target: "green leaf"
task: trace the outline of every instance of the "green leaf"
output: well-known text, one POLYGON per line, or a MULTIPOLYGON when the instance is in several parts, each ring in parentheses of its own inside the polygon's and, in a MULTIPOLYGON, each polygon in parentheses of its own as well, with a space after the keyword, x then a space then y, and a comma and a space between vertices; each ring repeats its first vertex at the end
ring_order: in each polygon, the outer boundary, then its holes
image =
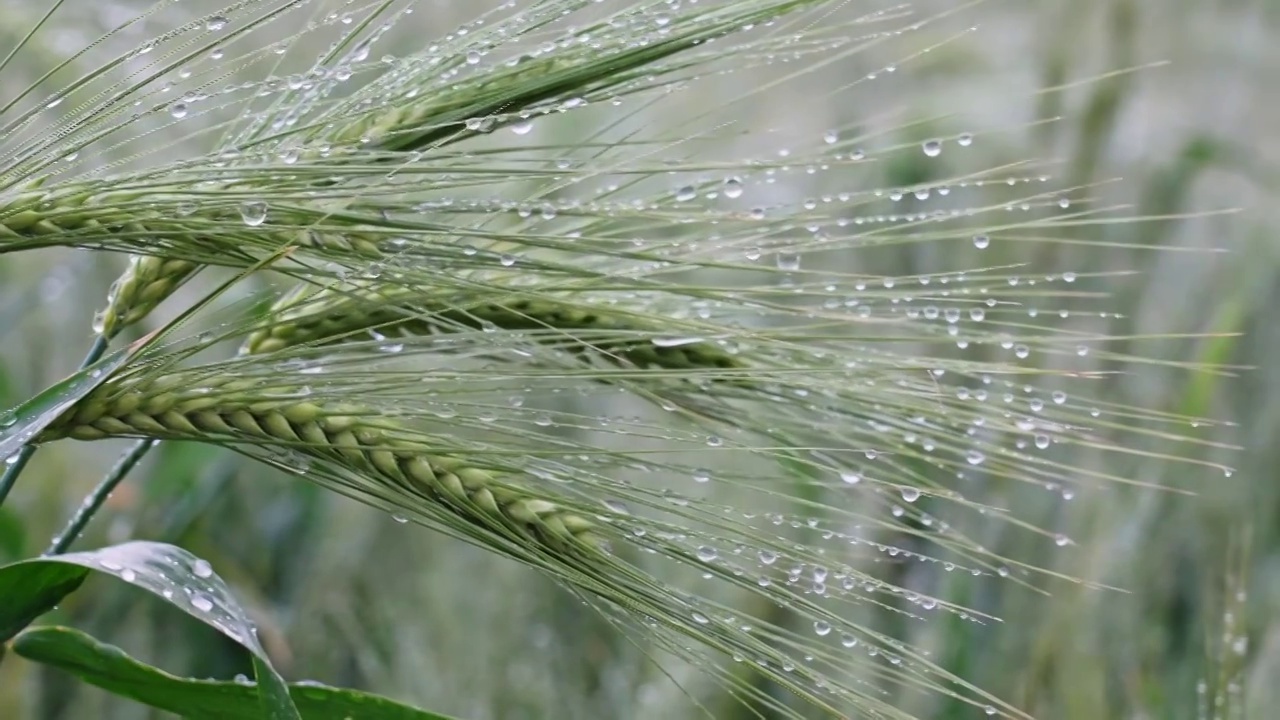
POLYGON ((0 507, 0 560, 5 560, 23 557, 26 543, 26 531, 21 517, 10 508, 0 507))
POLYGON ((269 720, 300 720, 283 680, 270 664, 269 658, 257 639, 255 629, 245 609, 236 602, 224 582, 213 573, 208 564, 181 548, 161 543, 135 541, 91 551, 29 559, 0 567, 0 638, 0 642, 12 637, 79 587, 90 571, 104 572, 160 597, 170 604, 222 633, 250 651, 258 681, 259 717, 269 720))
MULTIPOLYGON (((13 642, 13 651, 26 659, 55 667, 114 694, 194 720, 248 720, 258 718, 256 689, 252 684, 179 678, 132 658, 116 647, 102 643, 81 631, 64 627, 39 627, 22 632, 13 642)), ((363 720, 450 720, 443 716, 414 708, 377 695, 307 682, 288 685, 288 690, 303 720, 342 720, 353 717, 363 720)))
POLYGON ((105 382, 138 351, 134 346, 122 349, 54 384, 14 409, 0 414, 0 458, 8 458, 33 439, 45 428, 77 402, 105 382))

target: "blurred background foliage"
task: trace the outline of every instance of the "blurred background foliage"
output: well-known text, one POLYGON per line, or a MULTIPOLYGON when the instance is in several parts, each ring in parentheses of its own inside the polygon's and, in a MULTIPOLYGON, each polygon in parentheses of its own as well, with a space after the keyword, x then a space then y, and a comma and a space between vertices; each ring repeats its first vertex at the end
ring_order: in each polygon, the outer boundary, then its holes
MULTIPOLYGON (((1062 243, 1002 238, 982 253, 958 244, 902 244, 848 257, 848 268, 900 275, 1025 262, 1028 273, 1139 271, 1103 282, 1108 300, 1082 298, 1077 316, 1080 331, 1124 336, 1107 349, 1170 362, 1123 366, 1098 353, 1096 369, 1109 371, 1094 396, 1182 415, 1202 415, 1236 423, 1204 430, 1204 439, 1244 446, 1244 451, 1151 443, 1150 457, 1112 461, 1107 470, 1134 483, 1090 485, 1062 492, 992 482, 980 498, 1031 523, 1071 535, 1072 548, 1025 549, 999 525, 967 529, 989 548, 1117 591, 1053 582, 1046 594, 925 564, 895 568, 897 581, 1004 619, 984 626, 947 615, 909 628, 907 636, 949 668, 1043 720, 1166 719, 1212 717, 1215 697, 1229 701, 1225 717, 1273 717, 1280 700, 1280 464, 1280 329, 1274 315, 1280 304, 1280 85, 1280 3, 1275 0, 989 0, 929 30, 917 47, 955 39, 888 72, 911 49, 892 43, 775 89, 764 102, 739 106, 751 141, 820 134, 833 126, 885 131, 886 146, 971 130, 977 137, 969 148, 948 147, 939 158, 903 154, 869 167, 858 186, 891 188, 1019 161, 1051 160, 1056 184, 1080 188, 1095 206, 1127 205, 1123 214, 1165 216, 1159 222, 1082 224, 1062 243), (1155 456, 1186 453, 1236 469, 1229 473, 1188 472, 1155 456), (1231 378, 1179 371, 1175 362, 1223 363, 1248 369, 1231 378), (853 91, 832 95, 827 89, 860 79, 853 91)), ((211 561, 257 615, 269 650, 286 677, 362 687, 467 719, 698 717, 691 703, 645 657, 585 607, 533 572, 208 447, 167 442, 116 492, 82 546, 140 538, 174 542, 211 561)), ((121 259, 67 251, 0 258, 0 406, 10 406, 73 369, 89 336, 89 318, 121 267, 121 259)), ((99 581, 61 606, 58 617, 175 673, 221 677, 250 672, 245 657, 223 637, 118 585, 99 581)), ((121 447, 71 443, 41 454, 0 517, 0 561, 39 552, 121 447)), ((163 716, 16 659, 0 665, 0 718, 23 720, 137 719, 163 716)), ((76 2, 0 81, 6 95, 145 6, 118 1, 76 2)), ((399 24, 386 49, 449 32, 493 3, 435 0, 399 24)), ((644 109, 643 122, 671 128, 718 99, 712 94, 680 93, 644 109)), ((134 43, 214 4, 206 0, 175 5, 131 29, 120 41, 134 43)), ((11 42, 39 8, 20 0, 0 0, 0 49, 11 42)), ((973 708, 907 697, 908 708, 925 718, 973 718, 973 708)), ((581 119, 537 129, 547 143, 572 141, 581 119)), ((1067 465, 1093 467, 1088 447, 1057 449, 1067 465)), ((913 4, 923 16, 960 7, 959 1, 919 0, 913 4)), ((752 79, 726 75, 724 98, 752 79)))

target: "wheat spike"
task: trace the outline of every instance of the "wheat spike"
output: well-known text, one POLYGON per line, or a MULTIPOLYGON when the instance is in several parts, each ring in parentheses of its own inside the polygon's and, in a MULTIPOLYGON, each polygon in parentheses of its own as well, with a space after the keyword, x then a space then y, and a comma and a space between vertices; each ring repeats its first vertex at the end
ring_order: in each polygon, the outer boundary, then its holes
POLYGON ((252 332, 241 350, 245 354, 262 354, 300 345, 339 342, 363 330, 396 335, 417 335, 459 327, 478 329, 490 326, 509 331, 550 331, 544 338, 549 341, 572 340, 563 347, 576 355, 592 350, 611 361, 624 362, 638 367, 677 370, 742 368, 742 363, 726 351, 710 342, 692 342, 662 346, 651 341, 655 329, 620 312, 580 302, 558 301, 544 297, 460 298, 396 286, 375 289, 327 290, 311 293, 303 286, 280 299, 269 312, 272 321, 252 332), (573 337, 575 331, 589 331, 594 337, 584 341, 573 337))
POLYGON ((196 272, 198 265, 187 261, 148 256, 131 256, 129 266, 113 284, 109 292, 106 306, 94 317, 94 329, 105 339, 112 339, 123 329, 139 321, 145 317, 196 272))
POLYGON ((66 438, 89 440, 128 437, 276 445, 388 482, 393 491, 436 503, 463 520, 498 532, 535 540, 559 552, 598 552, 605 542, 595 523, 567 509, 544 493, 535 493, 457 457, 433 452, 415 435, 404 433, 396 424, 354 404, 313 403, 295 398, 266 399, 254 394, 252 382, 212 379, 200 388, 183 387, 162 377, 141 382, 110 384, 90 395, 48 428, 37 438, 40 443, 66 438))
MULTIPOLYGON (((0 254, 50 246, 115 249, 143 247, 154 248, 158 256, 171 247, 181 249, 183 262, 189 265, 200 261, 242 267, 252 264, 251 254, 233 247, 230 242, 239 238, 232 230, 242 227, 244 240, 252 239, 254 251, 270 247, 301 246, 377 260, 382 259, 381 236, 357 227, 343 227, 342 232, 316 227, 316 221, 333 210, 305 208, 273 212, 271 222, 258 227, 246 227, 238 203, 223 201, 197 206, 183 213, 183 201, 135 190, 121 191, 97 182, 68 182, 46 192, 30 191, 0 199, 0 254), (215 240, 202 231, 204 225, 215 224, 221 230, 215 240)), ((130 286, 131 294, 155 294, 153 287, 165 268, 159 274, 141 270, 136 275, 145 280, 130 286)))
MULTIPOLYGON (((478 134, 492 132, 495 127, 520 122, 532 108, 587 92, 626 91, 628 85, 684 69, 685 63, 663 65, 663 61, 736 31, 743 23, 762 22, 817 4, 821 0, 775 0, 727 13, 692 12, 677 25, 680 30, 635 43, 629 39, 609 52, 562 52, 513 65, 495 66, 475 81, 430 88, 412 103, 380 104, 376 110, 350 114, 337 110, 340 120, 306 142, 320 147, 347 146, 388 154, 383 161, 401 162, 397 154, 440 148, 478 134)), ((95 325, 107 339, 124 327, 143 318, 198 270, 200 265, 133 256, 128 269, 117 280, 105 306, 95 318, 95 325)), ((310 148, 298 156, 308 158, 321 152, 310 148)), ((699 61, 708 62, 716 55, 707 53, 699 61)))

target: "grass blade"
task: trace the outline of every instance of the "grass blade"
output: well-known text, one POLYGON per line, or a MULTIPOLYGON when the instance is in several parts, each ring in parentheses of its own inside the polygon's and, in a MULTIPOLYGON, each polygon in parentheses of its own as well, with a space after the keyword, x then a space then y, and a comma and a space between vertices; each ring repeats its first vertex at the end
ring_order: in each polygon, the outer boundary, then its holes
MULTIPOLYGON (((100 642, 85 633, 68 627, 45 626, 24 630, 12 642, 13 651, 24 659, 58 668, 112 693, 190 720, 258 720, 262 717, 258 702, 258 690, 252 683, 206 680, 176 677, 132 658, 118 648, 100 642)), ((345 720, 352 717, 367 720, 450 720, 443 716, 403 705, 383 697, 348 689, 308 682, 288 685, 288 690, 302 720, 345 720)))

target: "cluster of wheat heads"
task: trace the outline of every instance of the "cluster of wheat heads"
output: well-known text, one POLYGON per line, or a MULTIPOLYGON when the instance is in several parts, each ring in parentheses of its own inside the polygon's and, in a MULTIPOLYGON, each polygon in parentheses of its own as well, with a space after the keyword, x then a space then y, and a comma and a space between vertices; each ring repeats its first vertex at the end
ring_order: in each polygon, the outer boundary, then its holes
MULTIPOLYGON (((865 49, 901 41, 903 61, 930 47, 929 24, 900 8, 872 13, 840 0, 765 0, 501 3, 435 42, 384 52, 396 30, 420 22, 413 3, 245 0, 200 18, 181 17, 174 2, 158 2, 148 20, 176 18, 172 30, 134 46, 121 29, 100 43, 127 49, 48 97, 41 83, 0 105, 0 253, 60 247, 132 254, 93 327, 103 345, 142 321, 203 267, 253 269, 287 285, 267 309, 140 355, 36 435, 32 444, 125 437, 213 442, 547 572, 650 649, 702 667, 752 712, 800 717, 814 707, 834 717, 904 718, 903 694, 933 692, 994 716, 1022 717, 889 631, 859 620, 858 610, 877 607, 917 623, 942 614, 980 623, 990 618, 889 578, 882 568, 912 561, 1034 586, 1041 572, 990 552, 965 529, 1000 522, 1059 546, 1070 541, 983 503, 982 481, 1002 479, 1056 490, 1118 478, 1099 467, 1066 467, 1050 447, 1074 444, 1125 454, 1150 437, 1174 437, 1185 419, 1088 398, 1088 377, 1071 362, 1106 355, 1105 338, 1070 328, 1070 318, 1033 309, 1087 294, 1107 276, 1043 275, 988 263, 903 277, 878 274, 851 257, 908 243, 1052 242, 1057 232, 1105 220, 1096 209, 1069 208, 1033 165, 987 168, 919 186, 885 189, 865 182, 876 162, 970 145, 964 129, 921 145, 850 127, 790 136, 784 145, 752 131, 751 112, 776 88, 826 67, 855 67, 865 49)), ((857 82, 824 92, 854 95, 857 82)))

